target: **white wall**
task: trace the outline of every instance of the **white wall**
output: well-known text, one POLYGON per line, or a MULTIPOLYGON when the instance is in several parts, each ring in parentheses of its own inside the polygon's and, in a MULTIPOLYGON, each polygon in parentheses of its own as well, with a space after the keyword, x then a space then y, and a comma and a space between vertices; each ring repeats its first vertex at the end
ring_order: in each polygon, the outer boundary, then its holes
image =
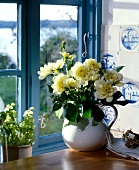
POLYGON ((102 21, 103 19, 103 25, 139 25, 139 0, 102 0, 103 2, 103 15, 102 21))
MULTIPOLYGON (((102 56, 107 53, 112 54, 116 59, 117 65, 124 65, 125 67, 123 71, 122 72, 124 76, 125 74, 125 82, 130 81, 134 83, 138 88, 139 86, 139 42, 137 45, 133 50, 129 50, 125 48, 121 42, 122 32, 123 34, 124 29, 131 27, 134 28, 139 34, 139 0, 103 0, 102 23, 102 37, 101 50, 101 54, 102 56)), ((113 125, 113 129, 118 129, 122 131, 124 130, 131 129, 135 132, 139 132, 139 100, 133 104, 129 104, 125 107, 121 106, 117 106, 119 114, 118 118, 114 126, 113 125)), ((138 39, 139 41, 139 36, 138 39)))

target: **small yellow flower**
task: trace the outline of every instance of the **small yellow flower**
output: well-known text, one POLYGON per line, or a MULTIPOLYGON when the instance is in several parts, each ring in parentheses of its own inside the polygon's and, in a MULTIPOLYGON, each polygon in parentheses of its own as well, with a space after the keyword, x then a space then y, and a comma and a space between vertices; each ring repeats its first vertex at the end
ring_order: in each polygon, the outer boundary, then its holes
POLYGON ((95 86, 96 90, 95 97, 99 99, 106 99, 107 102, 111 102, 113 99, 113 94, 118 91, 117 90, 115 87, 113 87, 111 83, 107 81, 107 82, 103 80, 96 80, 95 82, 95 86))
POLYGON ((88 71, 88 80, 90 80, 94 81, 100 78, 100 76, 99 72, 96 72, 92 70, 91 72, 91 69, 89 73, 88 71))
POLYGON ((5 120, 5 122, 10 122, 11 120, 11 118, 8 114, 5 120))
POLYGON ((41 80, 42 80, 47 76, 53 73, 52 71, 53 69, 53 63, 50 62, 46 65, 45 63, 44 67, 40 67, 40 71, 38 71, 40 81, 41 80))
POLYGON ((86 59, 84 63, 84 64, 86 67, 88 71, 92 71, 93 69, 94 72, 98 72, 101 67, 101 63, 98 63, 95 59, 91 58, 90 59, 86 59))
POLYGON ((68 77, 62 73, 60 73, 60 74, 54 77, 53 78, 54 85, 53 83, 51 87, 53 88, 53 93, 57 94, 61 94, 65 89, 64 82, 68 77))
POLYGON ((79 84, 80 83, 76 80, 72 78, 68 78, 64 81, 64 85, 68 88, 70 89, 74 89, 78 88, 79 84))
POLYGON ((63 59, 59 60, 57 60, 57 62, 53 64, 53 72, 56 74, 58 74, 60 69, 63 67, 64 63, 63 59))
POLYGON ((76 62, 74 66, 73 66, 69 72, 69 74, 77 80, 82 81, 80 82, 84 82, 88 80, 87 71, 86 67, 81 63, 80 62, 76 62))
POLYGON ((65 60, 72 60, 77 57, 75 56, 77 55, 71 55, 68 53, 64 51, 65 52, 60 52, 60 53, 63 57, 65 62, 65 60))
POLYGON ((109 81, 113 84, 120 87, 124 85, 125 84, 121 82, 123 78, 123 75, 120 73, 115 72, 117 71, 112 70, 111 71, 107 71, 104 75, 104 78, 109 81))

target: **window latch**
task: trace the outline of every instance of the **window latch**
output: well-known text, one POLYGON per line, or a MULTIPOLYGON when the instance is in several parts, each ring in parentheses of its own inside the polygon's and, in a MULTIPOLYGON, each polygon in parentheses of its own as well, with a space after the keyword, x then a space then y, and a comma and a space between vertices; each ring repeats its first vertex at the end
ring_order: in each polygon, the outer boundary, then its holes
POLYGON ((89 33, 85 33, 83 37, 84 49, 85 49, 83 53, 82 52, 82 57, 86 58, 87 56, 87 45, 86 38, 89 38, 87 39, 92 40, 93 39, 93 35, 88 32, 89 33))
POLYGON ((47 127, 46 126, 46 123, 44 123, 45 118, 43 116, 39 116, 38 119, 38 123, 40 123, 40 127, 43 128, 47 127))

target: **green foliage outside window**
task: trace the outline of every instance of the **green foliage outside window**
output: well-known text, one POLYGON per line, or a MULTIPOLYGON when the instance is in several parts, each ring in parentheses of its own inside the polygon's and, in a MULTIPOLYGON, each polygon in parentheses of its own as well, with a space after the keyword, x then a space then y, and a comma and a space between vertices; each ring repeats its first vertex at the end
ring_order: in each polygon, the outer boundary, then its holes
MULTIPOLYGON (((0 96, 4 102, 5 106, 10 103, 13 102, 15 102, 16 98, 16 77, 15 77, 4 76, 0 77, 0 96)), ((2 53, 0 53, 0 68, 1 70, 8 69, 14 69, 16 68, 16 64, 12 61, 9 55, 2 53)))
MULTIPOLYGON (((62 32, 57 32, 57 34, 55 35, 51 35, 40 49, 40 65, 42 66, 46 63, 50 62, 54 62, 59 59, 61 59, 61 56, 59 52, 61 49, 60 45, 64 39, 65 42, 66 40, 67 46, 67 52, 78 55, 77 54, 77 41, 76 37, 74 37, 67 31, 60 31, 62 32)), ((41 89, 40 92, 40 115, 43 115, 46 126, 44 129, 40 129, 40 134, 41 136, 44 135, 56 133, 60 132, 62 128, 63 121, 62 117, 60 120, 56 117, 54 112, 52 112, 52 100, 50 96, 51 95, 46 84, 48 83, 49 79, 49 78, 46 79, 41 81, 40 88, 41 89)))

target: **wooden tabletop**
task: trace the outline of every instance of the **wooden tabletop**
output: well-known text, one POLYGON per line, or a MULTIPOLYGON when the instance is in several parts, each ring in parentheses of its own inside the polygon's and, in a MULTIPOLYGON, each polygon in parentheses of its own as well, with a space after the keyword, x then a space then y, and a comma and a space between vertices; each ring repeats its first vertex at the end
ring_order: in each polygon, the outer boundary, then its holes
POLYGON ((99 150, 91 152, 80 152, 74 151, 70 149, 61 150, 56 152, 53 152, 32 157, 9 162, 7 163, 0 164, 0 170, 139 170, 139 161, 131 160, 123 158, 112 153, 104 148, 99 150))

